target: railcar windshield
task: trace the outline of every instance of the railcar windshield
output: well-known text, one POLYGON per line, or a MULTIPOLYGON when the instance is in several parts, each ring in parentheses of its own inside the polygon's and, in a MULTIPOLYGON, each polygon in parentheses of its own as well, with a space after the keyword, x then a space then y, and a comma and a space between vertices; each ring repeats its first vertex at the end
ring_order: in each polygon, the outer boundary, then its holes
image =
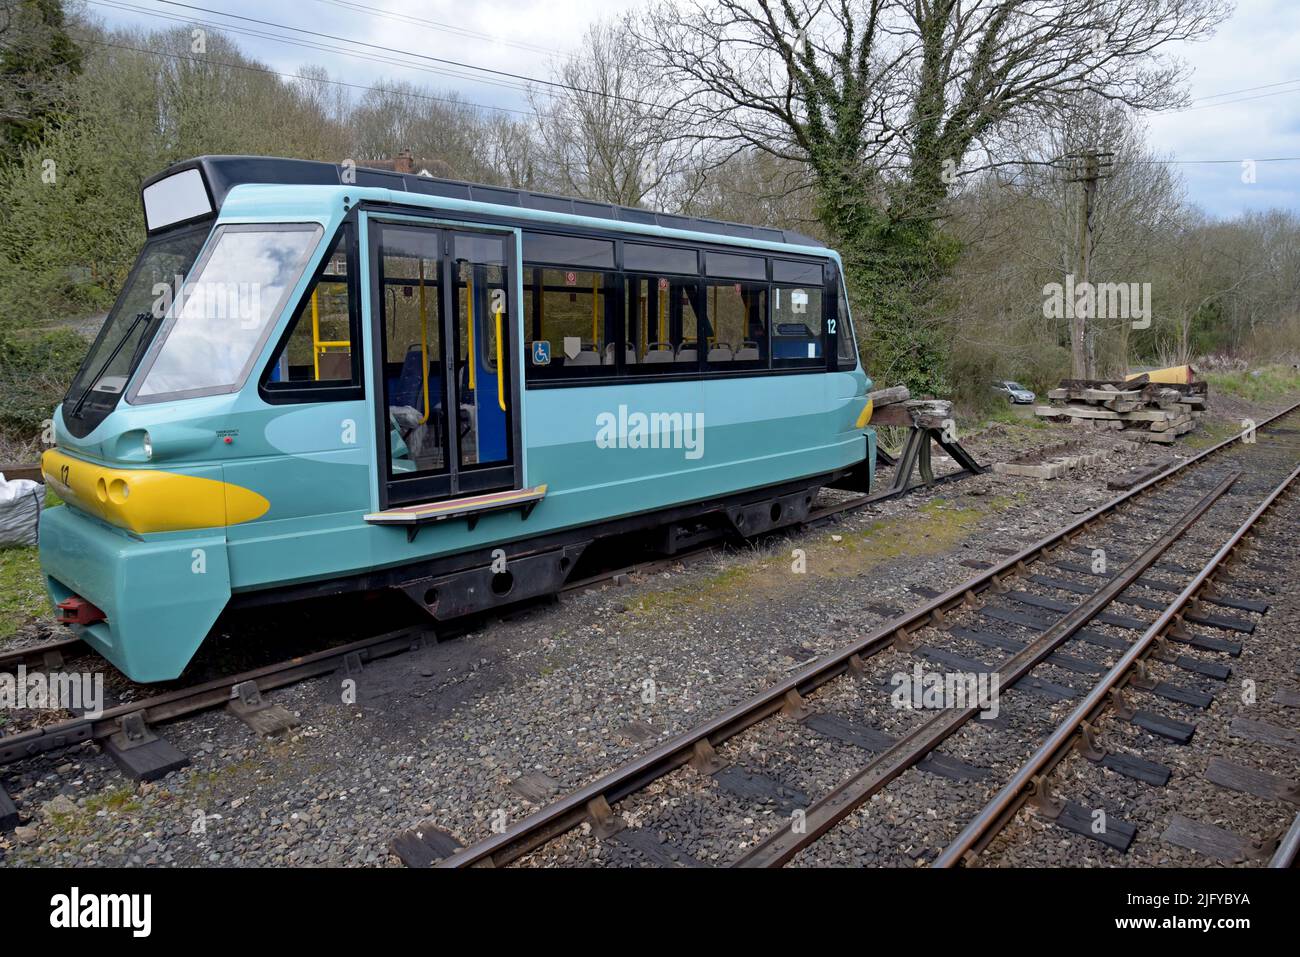
POLYGON ((133 371, 156 331, 164 311, 160 291, 180 284, 191 268, 210 230, 209 224, 152 238, 144 246, 123 288, 69 389, 64 404, 65 422, 74 435, 86 435, 117 404, 133 371))
POLYGON ((231 225, 218 227, 191 281, 185 284, 179 299, 170 309, 128 401, 144 402, 236 391, 242 386, 275 320, 300 278, 324 230, 316 224, 231 225))

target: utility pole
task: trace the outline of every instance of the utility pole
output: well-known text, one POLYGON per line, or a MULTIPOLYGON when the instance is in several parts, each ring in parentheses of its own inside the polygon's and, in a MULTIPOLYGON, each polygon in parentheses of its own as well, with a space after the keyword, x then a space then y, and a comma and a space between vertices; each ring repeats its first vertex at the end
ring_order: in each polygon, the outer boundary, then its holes
MULTIPOLYGON (((1113 153, 1090 149, 1080 153, 1067 154, 1064 158, 1073 170, 1073 175, 1067 177, 1065 181, 1081 183, 1076 242, 1074 289, 1087 289, 1090 281, 1090 270, 1092 235, 1092 219, 1098 180, 1110 175, 1113 153)), ((1081 300, 1076 294, 1069 306, 1072 377, 1078 379, 1091 379, 1095 377, 1095 324, 1088 321, 1094 317, 1096 302, 1095 294, 1090 294, 1081 300)))

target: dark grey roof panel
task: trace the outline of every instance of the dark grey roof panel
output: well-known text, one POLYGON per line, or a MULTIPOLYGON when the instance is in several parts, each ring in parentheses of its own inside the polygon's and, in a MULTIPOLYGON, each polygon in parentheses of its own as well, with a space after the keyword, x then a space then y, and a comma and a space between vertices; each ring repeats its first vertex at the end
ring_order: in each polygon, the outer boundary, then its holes
MULTIPOLYGON (((811 246, 824 246, 821 242, 791 230, 785 230, 690 217, 519 190, 359 167, 355 169, 355 185, 516 207, 720 235, 742 239, 811 246)), ((220 207, 227 193, 236 186, 247 183, 319 185, 345 185, 342 165, 285 158, 238 156, 205 156, 176 164, 146 181, 145 186, 187 168, 202 169, 216 209, 220 207)))

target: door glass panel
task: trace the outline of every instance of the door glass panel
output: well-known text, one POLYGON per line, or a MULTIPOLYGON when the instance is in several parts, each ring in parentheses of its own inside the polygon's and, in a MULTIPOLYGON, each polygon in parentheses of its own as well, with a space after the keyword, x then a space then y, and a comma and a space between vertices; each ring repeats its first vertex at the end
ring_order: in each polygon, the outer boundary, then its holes
POLYGON ((384 390, 387 407, 388 431, 388 465, 390 478, 447 471, 444 399, 439 239, 441 234, 433 230, 387 226, 382 227, 379 281, 384 390))
POLYGON ((505 241, 498 237, 462 234, 454 236, 453 270, 456 286, 456 385, 460 466, 466 469, 512 462, 511 367, 509 335, 513 325, 509 301, 505 241))

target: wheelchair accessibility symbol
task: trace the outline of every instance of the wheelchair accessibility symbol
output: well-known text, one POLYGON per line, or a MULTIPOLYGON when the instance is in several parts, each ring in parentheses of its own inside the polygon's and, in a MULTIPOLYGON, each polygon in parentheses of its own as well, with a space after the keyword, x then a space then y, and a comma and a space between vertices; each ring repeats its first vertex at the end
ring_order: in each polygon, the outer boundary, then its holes
POLYGON ((533 343, 532 356, 532 362, 536 365, 549 365, 551 357, 549 341, 543 340, 538 340, 533 343))

